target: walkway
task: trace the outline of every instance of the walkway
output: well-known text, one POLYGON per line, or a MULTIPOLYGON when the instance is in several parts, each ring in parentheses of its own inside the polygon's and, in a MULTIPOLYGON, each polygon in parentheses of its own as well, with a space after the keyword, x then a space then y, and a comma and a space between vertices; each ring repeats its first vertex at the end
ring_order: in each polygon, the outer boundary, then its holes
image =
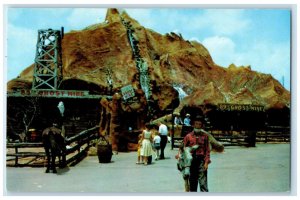
MULTIPOLYGON (((9 194, 26 195, 47 195, 56 194, 64 195, 78 193, 97 195, 103 195, 111 193, 128 193, 132 195, 138 194, 171 193, 184 192, 184 186, 182 178, 176 167, 176 161, 174 157, 178 149, 170 150, 170 144, 168 144, 165 155, 170 157, 168 159, 156 161, 152 164, 147 166, 140 165, 136 165, 136 152, 120 153, 112 157, 112 162, 107 164, 100 164, 97 157, 87 157, 80 163, 75 166, 64 169, 58 171, 58 174, 44 174, 45 168, 20 168, 6 167, 7 189, 9 194)), ((214 193, 225 192, 244 192, 248 193, 255 192, 280 192, 286 195, 290 188, 290 144, 258 144, 256 148, 234 147, 226 147, 224 153, 212 153, 211 158, 212 162, 209 167, 209 171, 208 175, 210 192, 214 193)))

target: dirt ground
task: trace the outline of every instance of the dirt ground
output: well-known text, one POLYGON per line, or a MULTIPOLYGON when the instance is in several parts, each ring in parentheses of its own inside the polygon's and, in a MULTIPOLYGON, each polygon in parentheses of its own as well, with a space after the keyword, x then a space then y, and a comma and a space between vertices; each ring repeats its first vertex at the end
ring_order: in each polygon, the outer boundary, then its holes
MULTIPOLYGON (((105 164, 99 163, 97 156, 88 156, 76 166, 58 170, 58 174, 44 174, 45 168, 34 168, 26 167, 20 168, 6 167, 6 181, 4 190, 9 195, 17 195, 24 194, 28 195, 61 194, 67 195, 76 193, 100 195, 122 193, 159 194, 184 192, 184 186, 182 177, 176 166, 176 161, 174 157, 178 151, 177 149, 171 150, 169 143, 165 153, 168 158, 164 160, 158 160, 147 166, 139 165, 135 164, 137 158, 136 152, 120 153, 112 156, 112 162, 105 164)), ((225 153, 212 153, 211 158, 212 162, 209 167, 208 176, 208 185, 211 194, 235 193, 250 194, 256 193, 267 194, 271 193, 288 195, 291 188, 290 184, 291 180, 290 148, 290 144, 257 144, 255 148, 237 147, 225 147, 225 153)))

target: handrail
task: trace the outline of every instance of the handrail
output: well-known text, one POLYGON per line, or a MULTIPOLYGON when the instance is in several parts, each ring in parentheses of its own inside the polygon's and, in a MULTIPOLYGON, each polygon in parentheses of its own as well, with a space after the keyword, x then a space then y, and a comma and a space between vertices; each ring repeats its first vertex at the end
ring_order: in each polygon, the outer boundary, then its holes
MULTIPOLYGON (((78 150, 78 153, 73 156, 66 161, 67 163, 68 164, 78 160, 78 159, 84 155, 84 153, 80 149, 85 143, 88 146, 84 149, 86 150, 88 149, 90 145, 90 141, 94 139, 97 139, 98 134, 96 134, 92 131, 95 131, 99 129, 99 126, 96 126, 89 129, 85 130, 81 132, 76 135, 69 138, 65 138, 65 142, 67 146, 74 142, 77 142, 77 144, 66 150, 66 155, 68 155, 78 150)), ((43 147, 43 143, 7 143, 6 146, 8 148, 15 148, 15 153, 6 153, 6 156, 15 156, 15 166, 19 166, 19 165, 18 161, 19 157, 29 157, 33 156, 38 157, 44 157, 46 153, 42 152, 18 152, 19 147, 20 148, 30 148, 43 147)))
POLYGON ((87 135, 92 131, 99 129, 99 126, 95 126, 95 127, 85 130, 76 135, 69 138, 66 138, 65 140, 67 145, 70 144, 75 141, 85 137, 87 135))

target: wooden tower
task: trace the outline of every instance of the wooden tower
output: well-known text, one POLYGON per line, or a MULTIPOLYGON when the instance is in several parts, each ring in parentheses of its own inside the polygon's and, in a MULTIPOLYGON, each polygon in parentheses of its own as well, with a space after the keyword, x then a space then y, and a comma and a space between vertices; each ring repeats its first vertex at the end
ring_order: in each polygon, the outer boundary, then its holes
POLYGON ((50 29, 42 30, 38 30, 38 36, 36 48, 35 64, 34 69, 33 79, 32 90, 37 90, 41 89, 46 90, 57 90, 59 87, 62 80, 62 65, 61 46, 61 42, 63 35, 63 27, 62 30, 54 30, 50 29))

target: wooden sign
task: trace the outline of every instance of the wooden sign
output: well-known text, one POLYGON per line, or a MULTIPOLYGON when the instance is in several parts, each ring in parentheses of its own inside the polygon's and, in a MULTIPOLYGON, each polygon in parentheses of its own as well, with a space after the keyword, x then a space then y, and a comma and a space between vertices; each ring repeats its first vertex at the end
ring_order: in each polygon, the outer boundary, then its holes
POLYGON ((265 111, 265 110, 264 106, 259 105, 245 104, 218 104, 218 106, 219 110, 224 111, 252 111, 261 112, 265 111))
POLYGON ((134 90, 132 86, 133 85, 128 85, 123 87, 122 86, 121 91, 122 95, 124 100, 126 100, 130 98, 135 96, 134 90))

